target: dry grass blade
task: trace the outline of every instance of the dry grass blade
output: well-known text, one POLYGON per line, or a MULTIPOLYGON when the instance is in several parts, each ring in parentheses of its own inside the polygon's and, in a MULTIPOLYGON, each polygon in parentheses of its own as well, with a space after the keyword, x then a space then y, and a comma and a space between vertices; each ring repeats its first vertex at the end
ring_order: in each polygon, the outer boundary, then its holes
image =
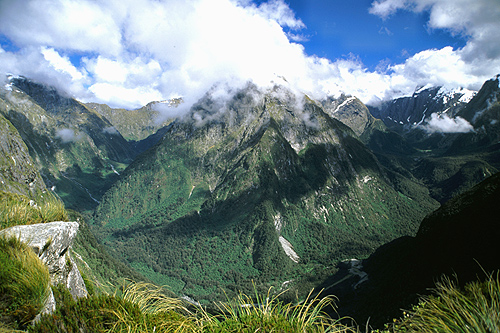
POLYGON ((169 297, 163 292, 163 288, 146 282, 140 282, 136 283, 128 283, 123 289, 123 293, 122 297, 126 300, 138 305, 143 313, 152 314, 161 312, 176 311, 191 314, 191 312, 184 306, 184 302, 178 298, 169 297))

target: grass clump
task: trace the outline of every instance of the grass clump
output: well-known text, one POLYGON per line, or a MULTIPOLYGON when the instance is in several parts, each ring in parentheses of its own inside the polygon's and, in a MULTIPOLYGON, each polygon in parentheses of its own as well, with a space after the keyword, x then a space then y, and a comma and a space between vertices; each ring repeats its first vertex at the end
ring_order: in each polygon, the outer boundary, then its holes
POLYGON ((124 308, 119 308, 112 311, 117 319, 110 332, 202 332, 203 320, 207 318, 207 314, 203 310, 201 318, 194 312, 188 309, 185 302, 178 298, 166 296, 162 287, 158 287, 149 283, 139 282, 137 283, 133 282, 121 288, 121 293, 115 293, 115 296, 120 297, 125 301, 133 304, 138 307, 143 316, 140 320, 134 320, 124 308))
POLYGON ((181 300, 164 296, 162 288, 156 287, 150 284, 142 283, 131 283, 112 295, 103 293, 94 295, 74 301, 69 292, 62 284, 54 288, 57 307, 55 314, 42 316, 41 320, 29 329, 29 332, 47 333, 52 332, 98 333, 125 332, 130 333, 137 332, 198 332, 197 318, 185 308, 181 300))
POLYGON ((323 311, 327 307, 334 307, 334 299, 331 297, 318 298, 318 296, 311 298, 312 291, 303 302, 298 304, 284 303, 278 299, 282 293, 277 295, 270 296, 270 288, 265 298, 256 294, 254 300, 247 295, 241 294, 235 299, 218 305, 221 314, 208 318, 210 319, 204 327, 203 332, 300 332, 356 332, 356 330, 343 324, 338 320, 334 320, 323 311))
POLYGON ((414 307, 413 311, 406 313, 402 319, 396 322, 390 331, 395 332, 441 332, 445 333, 478 332, 500 332, 500 285, 499 272, 495 276, 491 273, 484 282, 477 281, 469 283, 461 290, 451 279, 445 278, 437 284, 435 294, 421 299, 419 305, 414 307))
POLYGON ((33 320, 36 315, 42 308, 49 294, 50 290, 49 284, 50 280, 48 269, 41 261, 32 249, 15 237, 10 237, 0 236, 0 327, 4 327, 12 329, 24 328, 29 323, 33 320))
POLYGON ((68 215, 64 207, 64 203, 52 194, 48 192, 38 196, 35 200, 30 199, 26 196, 8 192, 0 191, 0 200, 2 204, 0 207, 0 229, 4 229, 16 225, 25 225, 50 222, 55 221, 68 221, 68 215))
POLYGON ((113 313, 113 309, 121 309, 121 311, 126 311, 132 321, 141 321, 142 314, 137 306, 129 302, 125 302, 122 298, 115 297, 104 294, 96 295, 85 298, 81 298, 77 301, 74 301, 68 289, 61 284, 53 288, 54 295, 57 306, 55 313, 48 315, 42 315, 40 320, 29 328, 29 332, 83 332, 93 333, 102 332, 109 332, 116 321, 116 317, 113 313))
POLYGON ((103 294, 91 296, 74 301, 64 287, 57 287, 55 292, 58 308, 54 314, 42 316, 41 321, 30 328, 30 332, 125 332, 130 333, 149 332, 153 333, 168 332, 190 333, 243 332, 356 332, 356 330, 343 325, 324 314, 323 308, 333 305, 331 298, 310 297, 300 304, 285 304, 278 300, 279 295, 271 296, 269 292, 264 298, 258 296, 254 299, 242 294, 234 300, 218 303, 218 313, 210 313, 202 307, 189 304, 180 299, 166 296, 163 288, 145 283, 128 283, 112 295, 103 294))

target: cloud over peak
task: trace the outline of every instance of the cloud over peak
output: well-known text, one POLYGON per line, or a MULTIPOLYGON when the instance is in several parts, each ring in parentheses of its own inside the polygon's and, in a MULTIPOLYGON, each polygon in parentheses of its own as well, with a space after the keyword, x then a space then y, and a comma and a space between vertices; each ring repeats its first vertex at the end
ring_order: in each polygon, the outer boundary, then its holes
POLYGON ((484 80, 500 70, 500 44, 496 35, 500 6, 497 0, 476 0, 472 5, 460 0, 452 2, 458 4, 454 10, 443 0, 374 0, 370 11, 386 20, 399 10, 430 11, 429 27, 467 36, 468 42, 464 48, 456 50, 451 47, 423 51, 413 55, 400 64, 389 64, 378 71, 369 71, 355 56, 341 59, 328 59, 306 54, 304 47, 300 43, 307 28, 283 0, 271 0, 258 5, 249 0, 105 0, 99 2, 88 0, 5 0, 0 2, 0 32, 14 47, 0 49, 0 72, 19 74, 53 85, 82 100, 106 103, 115 107, 136 108, 151 101, 182 97, 187 105, 191 105, 217 83, 225 82, 237 89, 250 81, 260 86, 268 86, 279 76, 285 77, 291 86, 317 99, 329 94, 337 95, 343 92, 355 95, 364 102, 373 104, 380 100, 412 93, 416 86, 429 83, 478 89, 484 80), (480 12, 484 12, 489 5, 488 14, 484 22, 480 20, 480 12))

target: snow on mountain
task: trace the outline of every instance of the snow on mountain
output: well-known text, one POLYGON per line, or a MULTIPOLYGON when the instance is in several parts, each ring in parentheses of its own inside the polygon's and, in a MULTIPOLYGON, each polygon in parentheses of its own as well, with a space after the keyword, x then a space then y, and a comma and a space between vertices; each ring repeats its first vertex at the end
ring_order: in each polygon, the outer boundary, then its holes
POLYGON ((439 115, 446 114, 451 118, 470 101, 478 92, 463 88, 456 88, 438 87, 427 85, 421 87, 417 87, 412 96, 398 98, 384 103, 377 108, 371 108, 370 110, 375 117, 383 120, 386 125, 390 127, 411 126, 416 126, 420 125, 433 114, 439 115))

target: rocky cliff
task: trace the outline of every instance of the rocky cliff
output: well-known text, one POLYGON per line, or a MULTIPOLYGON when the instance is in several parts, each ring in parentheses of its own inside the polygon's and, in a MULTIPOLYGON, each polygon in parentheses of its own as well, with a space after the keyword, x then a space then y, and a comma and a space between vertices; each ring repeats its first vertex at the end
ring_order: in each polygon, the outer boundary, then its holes
MULTIPOLYGON (((67 287, 74 299, 88 296, 87 290, 72 253, 72 247, 73 241, 77 234, 79 226, 78 222, 52 222, 40 224, 14 226, 0 231, 0 236, 14 236, 30 246, 48 268, 52 285, 64 284, 67 287)), ((54 311, 56 306, 52 291, 41 313, 50 313, 54 311)))

